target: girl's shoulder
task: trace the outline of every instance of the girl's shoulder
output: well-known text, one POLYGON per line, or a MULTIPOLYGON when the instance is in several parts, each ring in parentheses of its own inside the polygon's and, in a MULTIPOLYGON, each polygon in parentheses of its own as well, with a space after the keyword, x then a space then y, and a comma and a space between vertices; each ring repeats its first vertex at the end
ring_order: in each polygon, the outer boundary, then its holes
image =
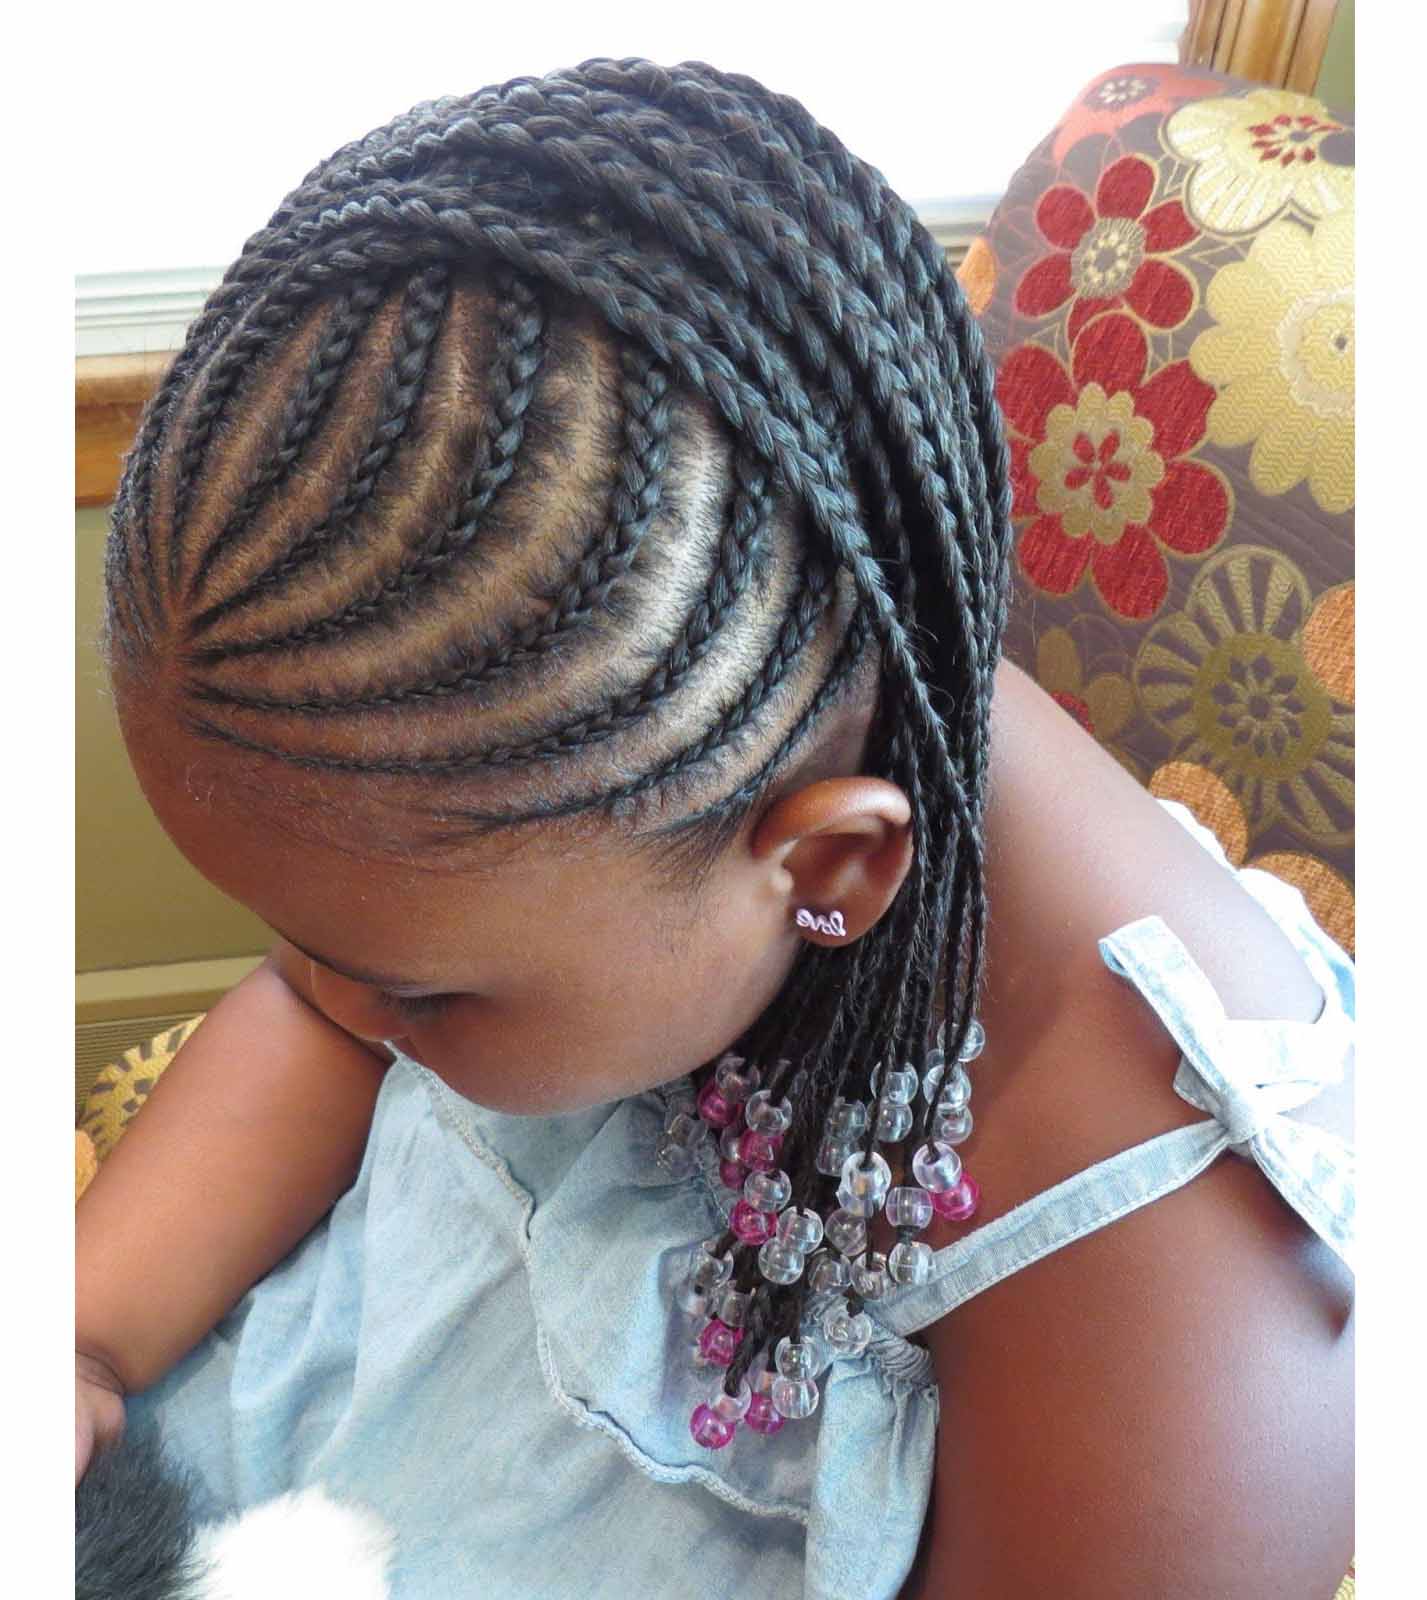
MULTIPOLYGON (((1100 1593, 1142 1592, 1147 1571, 1158 1595, 1263 1593, 1263 1550, 1289 1565, 1274 1576, 1284 1594, 1331 1588, 1351 1556, 1351 1276, 1248 1161, 1217 1159, 1195 1178, 1006 1277, 925 1329, 941 1392, 936 1475, 921 1557, 903 1598, 938 1593, 954 1577, 961 1593, 1008 1596, 1093 1586, 1100 1593)), ((1172 1088, 1182 1050, 1146 997, 1107 966, 1099 941, 1158 917, 1221 1001, 1227 1017, 1278 1021, 1309 1024, 1341 997, 1327 994, 1299 952, 1295 926, 1271 912, 1189 819, 1154 799, 1023 674, 1004 668, 993 716, 991 796, 987 819, 988 947, 982 1008, 987 1044, 975 1068, 976 1131, 966 1153, 984 1190, 981 1227, 1077 1174, 1171 1130, 1206 1120, 1172 1088)), ((1351 1078, 1294 1114, 1350 1137, 1351 1078)))

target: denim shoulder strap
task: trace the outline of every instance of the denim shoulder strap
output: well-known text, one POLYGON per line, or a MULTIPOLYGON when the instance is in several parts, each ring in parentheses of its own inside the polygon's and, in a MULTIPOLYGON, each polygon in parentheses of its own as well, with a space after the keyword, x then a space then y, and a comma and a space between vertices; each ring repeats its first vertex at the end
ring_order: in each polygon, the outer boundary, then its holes
POLYGON ((1188 1183, 1227 1149, 1257 1164, 1285 1199, 1351 1268, 1354 1238, 1354 1155, 1344 1140, 1285 1115, 1341 1079, 1354 1051, 1351 964, 1330 963, 1320 942, 1285 926, 1324 992, 1324 1009, 1313 1023, 1230 1019, 1210 981, 1162 919, 1154 915, 1127 925, 1099 941, 1102 958, 1111 970, 1136 985, 1183 1052, 1173 1085, 1180 1097, 1209 1114, 1205 1121, 1170 1131, 1084 1170, 933 1255, 929 1281, 899 1288, 866 1308, 875 1321, 903 1338, 929 1325, 965 1301, 1019 1269, 1188 1183))

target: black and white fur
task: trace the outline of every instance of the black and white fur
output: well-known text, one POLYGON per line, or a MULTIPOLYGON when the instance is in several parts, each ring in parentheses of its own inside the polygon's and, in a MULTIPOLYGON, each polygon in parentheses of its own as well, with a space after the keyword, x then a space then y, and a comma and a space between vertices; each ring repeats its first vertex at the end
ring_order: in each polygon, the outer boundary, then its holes
POLYGON ((300 1600, 319 1594, 340 1594, 344 1600, 388 1600, 393 1537, 382 1521, 368 1509, 335 1502, 319 1484, 278 1497, 220 1523, 200 1524, 195 1515, 192 1482, 166 1455, 154 1431, 130 1427, 122 1444, 97 1453, 76 1492, 76 1600, 300 1600))

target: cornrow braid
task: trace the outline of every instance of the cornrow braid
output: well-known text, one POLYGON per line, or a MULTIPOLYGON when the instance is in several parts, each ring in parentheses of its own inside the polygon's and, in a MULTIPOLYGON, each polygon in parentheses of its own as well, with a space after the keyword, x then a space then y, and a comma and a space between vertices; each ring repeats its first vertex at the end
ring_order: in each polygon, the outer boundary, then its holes
MULTIPOLYGON (((353 350, 354 341, 368 325, 384 294, 381 281, 357 284, 331 317, 300 390, 287 407, 281 438, 273 453, 238 502, 223 529, 208 544, 187 588, 186 600, 195 602, 215 562, 243 537, 262 505, 280 488, 299 460, 335 396, 337 383, 353 350)), ((377 448, 387 451, 399 435, 418 391, 426 354, 436 330, 444 300, 445 271, 437 268, 412 280, 403 330, 408 349, 395 359, 390 380, 394 403, 383 423, 377 448)))
MULTIPOLYGON (((939 248, 885 181, 789 98, 705 65, 602 59, 419 106, 314 167, 224 275, 145 417, 115 508, 108 566, 113 649, 133 662, 165 661, 184 725, 198 737, 310 770, 443 786, 441 810, 473 835, 599 813, 645 842, 707 862, 760 803, 867 665, 878 671, 864 770, 900 785, 909 800, 913 866, 882 920, 846 948, 805 946, 778 997, 730 1048, 763 1065, 765 1086, 793 1103, 780 1155, 797 1204, 825 1211, 836 1182, 816 1170, 817 1143, 834 1096, 868 1098, 879 1063, 920 1062, 941 1014, 949 1057, 969 1034, 985 961, 984 834, 991 700, 1009 594, 1009 471, 989 360, 939 248), (274 443, 236 475, 233 464, 289 389, 274 443), (284 353, 299 335, 315 342, 295 378, 284 353), (228 499, 206 487, 225 462, 228 499)), ((801 1326, 807 1287, 762 1281, 754 1252, 727 1231, 737 1285, 753 1295, 729 1390, 771 1342, 801 1326)))

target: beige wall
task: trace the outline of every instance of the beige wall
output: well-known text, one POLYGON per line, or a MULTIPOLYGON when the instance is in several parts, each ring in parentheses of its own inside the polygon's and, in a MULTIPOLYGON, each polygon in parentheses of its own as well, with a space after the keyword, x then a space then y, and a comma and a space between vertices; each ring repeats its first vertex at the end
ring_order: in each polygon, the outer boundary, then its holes
POLYGON ((77 636, 76 779, 76 972, 245 956, 268 948, 272 937, 259 920, 211 887, 187 865, 149 812, 124 753, 96 642, 101 613, 103 549, 108 512, 103 508, 76 511, 77 636))

